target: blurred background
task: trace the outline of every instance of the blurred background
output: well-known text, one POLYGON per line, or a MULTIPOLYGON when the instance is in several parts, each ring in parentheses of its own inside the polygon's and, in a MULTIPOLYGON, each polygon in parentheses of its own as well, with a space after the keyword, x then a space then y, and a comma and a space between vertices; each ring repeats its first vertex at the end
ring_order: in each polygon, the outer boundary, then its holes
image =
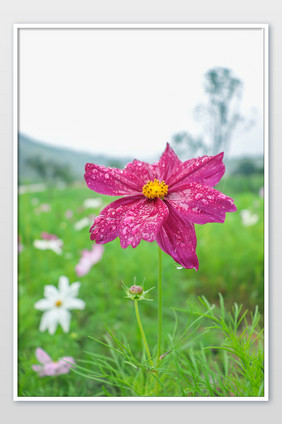
MULTIPOLYGON (((211 302, 218 303, 218 292, 223 294, 228 309, 236 302, 252 311, 257 304, 263 315, 264 287, 263 214, 264 196, 263 49, 262 36, 260 30, 199 30, 67 30, 21 29, 19 47, 19 135, 18 140, 19 216, 19 389, 22 396, 71 395, 72 388, 66 381, 56 388, 46 381, 38 388, 38 381, 31 368, 36 347, 48 348, 53 357, 70 355, 81 359, 85 351, 94 348, 87 336, 102 338, 105 331, 105 324, 114 330, 124 332, 136 348, 141 348, 141 342, 136 337, 136 326, 132 325, 133 309, 129 301, 124 300, 121 282, 131 285, 135 276, 139 283, 145 278, 145 289, 157 284, 157 245, 142 242, 138 248, 122 250, 118 239, 106 245, 101 260, 91 265, 87 274, 79 277, 76 268, 84 249, 92 250, 88 232, 94 217, 113 199, 93 193, 86 187, 83 176, 85 163, 92 162, 107 166, 122 167, 134 158, 150 162, 158 160, 168 141, 182 160, 201 155, 213 155, 224 150, 225 175, 217 188, 234 199, 238 212, 227 215, 225 224, 196 225, 198 244, 199 271, 179 269, 171 258, 163 254, 165 332, 170 331, 173 323, 170 307, 182 307, 199 295, 205 295, 211 302), (66 275, 72 282, 81 281, 79 297, 87 302, 86 310, 73 312, 70 332, 66 334, 59 328, 54 336, 38 331, 41 314, 33 308, 34 303, 43 297, 44 284, 57 285, 60 275, 66 275), (58 248, 37 249, 34 240, 47 240, 50 235, 61 242, 58 248)), ((156 301, 142 306, 149 342, 154 344, 156 336, 156 301)), ((93 385, 77 380, 75 396, 93 394, 93 385)))

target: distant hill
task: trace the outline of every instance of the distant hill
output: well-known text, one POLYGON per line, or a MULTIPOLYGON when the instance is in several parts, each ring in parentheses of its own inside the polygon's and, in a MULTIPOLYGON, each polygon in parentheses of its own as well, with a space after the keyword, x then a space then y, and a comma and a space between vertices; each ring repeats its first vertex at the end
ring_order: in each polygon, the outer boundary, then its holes
POLYGON ((18 156, 19 178, 19 184, 31 183, 35 183, 44 181, 44 177, 36 168, 36 163, 40 168, 40 164, 46 166, 48 174, 48 167, 53 169, 55 167, 59 170, 63 170, 67 171, 69 178, 75 181, 83 181, 84 169, 86 163, 91 162, 106 166, 123 167, 126 163, 130 162, 133 158, 118 158, 102 155, 94 155, 90 153, 73 150, 60 147, 56 147, 30 138, 19 133, 18 140, 18 156))
MULTIPOLYGON (((84 167, 87 162, 92 162, 101 165, 122 168, 134 158, 119 158, 103 155, 95 155, 85 152, 80 152, 75 150, 57 147, 38 141, 32 139, 19 133, 18 142, 18 150, 19 184, 47 183, 51 181, 76 182, 84 181, 84 167)), ((238 158, 225 158, 226 174, 238 174, 249 175, 253 173, 263 173, 263 156, 245 156, 238 158)))

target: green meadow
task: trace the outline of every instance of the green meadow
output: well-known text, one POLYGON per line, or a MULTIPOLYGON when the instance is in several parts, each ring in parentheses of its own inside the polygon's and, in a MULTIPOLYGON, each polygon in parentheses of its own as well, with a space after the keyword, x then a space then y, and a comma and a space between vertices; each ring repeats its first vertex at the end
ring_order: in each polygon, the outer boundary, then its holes
MULTIPOLYGON (((62 188, 50 187, 41 192, 18 194, 18 231, 23 248, 18 257, 18 397, 54 397, 63 396, 84 397, 119 396, 263 396, 263 390, 264 250, 263 198, 258 195, 264 179, 259 175, 223 177, 217 188, 234 199, 238 212, 227 214, 225 224, 196 225, 199 270, 177 269, 178 265, 166 254, 162 253, 163 289, 163 358, 157 371, 149 371, 132 301, 126 298, 121 284, 129 285, 144 283, 145 290, 157 285, 158 265, 158 247, 156 243, 141 242, 137 248, 121 249, 119 239, 105 245, 102 259, 83 277, 77 277, 75 270, 83 249, 91 249, 92 243, 89 237, 89 225, 77 230, 74 225, 84 218, 99 214, 101 208, 92 209, 82 206, 86 199, 101 198, 105 206, 114 199, 96 194, 83 185, 62 188), (85 310, 73 310, 70 330, 67 334, 59 327, 54 335, 38 331, 42 313, 34 308, 34 303, 43 298, 44 285, 57 285, 61 275, 67 276, 71 284, 78 280, 81 284, 78 297, 86 302, 85 310), (65 375, 39 378, 31 366, 37 363, 34 350, 41 346, 55 361, 64 356, 73 356, 78 366, 65 375), (33 245, 34 240, 41 239, 41 232, 53 233, 64 242, 61 256, 50 250, 38 250, 33 245), (247 209, 259 219, 251 225, 244 225, 240 213, 247 209)), ((152 302, 138 302, 143 326, 152 355, 156 354, 157 330, 157 287, 149 293, 152 302)))

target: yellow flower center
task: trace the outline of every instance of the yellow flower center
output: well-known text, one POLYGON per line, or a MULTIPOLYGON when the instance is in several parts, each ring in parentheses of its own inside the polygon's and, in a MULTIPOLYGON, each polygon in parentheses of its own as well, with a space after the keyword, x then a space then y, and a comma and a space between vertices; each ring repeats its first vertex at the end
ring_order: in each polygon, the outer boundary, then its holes
POLYGON ((160 184, 159 180, 155 179, 154 181, 149 181, 143 186, 142 191, 143 194, 150 199, 156 198, 157 197, 163 199, 166 194, 167 194, 168 190, 168 184, 167 186, 163 180, 160 184))
POLYGON ((57 307, 60 307, 62 305, 62 301, 61 300, 57 300, 55 303, 56 308, 57 307))

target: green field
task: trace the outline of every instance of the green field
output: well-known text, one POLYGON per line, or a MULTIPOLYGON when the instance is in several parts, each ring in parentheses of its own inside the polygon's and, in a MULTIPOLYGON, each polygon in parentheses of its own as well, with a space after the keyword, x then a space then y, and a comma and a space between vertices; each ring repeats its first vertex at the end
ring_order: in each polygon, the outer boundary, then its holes
MULTIPOLYGON (((149 385, 146 370, 133 361, 130 366, 110 353, 106 346, 95 341, 91 337, 105 342, 107 328, 117 337, 129 344, 133 355, 141 364, 144 353, 141 339, 135 317, 133 302, 125 298, 122 281, 129 287, 135 278, 138 284, 145 280, 145 290, 157 284, 158 260, 158 248, 156 243, 143 242, 135 249, 121 249, 118 239, 104 246, 105 250, 101 261, 95 265, 87 275, 78 278, 75 271, 82 249, 91 249, 92 243, 89 237, 89 226, 77 231, 73 225, 81 219, 99 213, 99 209, 87 209, 83 207, 84 199, 101 197, 105 205, 114 199, 98 195, 83 185, 60 190, 51 187, 47 191, 19 195, 18 230, 23 250, 19 255, 18 278, 18 396, 119 396, 150 395, 150 389, 137 391, 131 387, 149 385), (70 330, 67 334, 59 327, 54 335, 38 331, 42 313, 34 308, 35 302, 42 298, 45 284, 57 286, 60 275, 68 276, 70 283, 80 281, 81 285, 78 297, 86 302, 85 310, 73 310, 70 330), (64 356, 72 356, 78 364, 86 368, 55 377, 38 377, 30 366, 37 363, 34 352, 37 347, 45 349, 55 361, 64 356), (101 365, 106 357, 120 369, 120 374, 125 376, 122 384, 106 384, 104 379, 87 378, 81 375, 93 371, 95 361, 100 357, 100 373, 109 374, 109 367, 101 365), (63 253, 58 255, 52 251, 35 249, 33 241, 40 238, 43 231, 57 235, 63 242, 63 253), (46 212, 39 210, 42 204, 50 204, 50 210, 46 212), (68 210, 74 212, 71 218, 65 217, 68 210), (99 355, 94 362, 93 355, 99 355)), ((163 350, 167 352, 172 339, 178 337, 189 323, 187 340, 181 347, 178 359, 169 359, 173 356, 168 354, 163 366, 178 373, 177 383, 167 382, 170 378, 169 371, 159 372, 160 386, 157 392, 159 396, 221 396, 259 396, 263 395, 260 372, 262 357, 262 335, 256 338, 263 326, 264 281, 263 226, 263 200, 258 194, 263 182, 262 176, 236 177, 223 178, 218 188, 233 199, 238 209, 237 213, 228 213, 224 224, 196 225, 198 244, 199 271, 178 269, 177 264, 163 252, 163 350), (204 313, 205 306, 197 299, 203 295, 221 316, 234 308, 234 303, 242 306, 241 314, 248 309, 246 320, 235 326, 236 340, 215 328, 208 331, 210 314, 201 320, 199 329, 194 321, 204 313), (242 347, 241 357, 239 351, 221 350, 213 347, 226 342, 240 343, 250 331, 247 359, 253 354, 257 359, 256 369, 245 366, 245 375, 238 373, 238 381, 226 380, 225 390, 207 378, 204 370, 200 370, 195 364, 200 363, 215 375, 222 373, 222 379, 230 377, 238 365, 235 359, 241 358, 247 342, 242 347), (243 226, 240 213, 244 208, 259 216, 258 222, 249 226, 243 226), (257 305, 261 315, 254 330, 251 323, 251 315, 257 305), (225 306, 220 309, 218 292, 223 296, 225 306), (202 350, 210 345, 213 349, 202 350)), ((140 311, 149 346, 154 353, 157 335, 157 289, 149 293, 154 302, 140 302, 140 311)), ((233 323, 226 317, 228 325, 233 323)))

